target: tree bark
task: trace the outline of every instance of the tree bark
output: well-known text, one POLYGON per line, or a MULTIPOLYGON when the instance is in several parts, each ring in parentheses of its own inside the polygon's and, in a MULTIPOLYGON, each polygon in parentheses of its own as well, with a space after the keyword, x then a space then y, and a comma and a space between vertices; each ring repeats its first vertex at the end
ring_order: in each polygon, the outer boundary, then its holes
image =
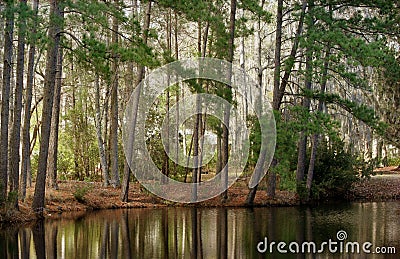
MULTIPOLYGON (((275 55, 274 86, 276 83, 276 76, 278 76, 278 88, 279 86, 280 58, 281 40, 282 22, 282 18, 283 0, 278 0, 277 18, 276 41, 275 51, 275 55), (276 59, 278 62, 278 67, 276 64, 276 59), (277 54, 279 54, 278 59, 277 59, 277 54)), ((263 71, 261 59, 262 51, 261 27, 261 18, 259 18, 257 26, 257 67, 258 73, 257 77, 258 81, 258 85, 262 90, 263 78, 263 71)), ((245 205, 249 206, 253 204, 258 187, 258 184, 251 188, 250 188, 249 192, 246 198, 245 205)), ((261 163, 257 163, 255 170, 254 175, 257 175, 261 173, 262 167, 260 167, 261 163)), ((259 157, 262 159, 265 157, 265 154, 261 154, 261 149, 259 157)), ((246 99, 246 118, 248 112, 247 103, 246 99)), ((261 7, 263 8, 265 2, 266 1, 262 0, 261 7)), ((244 64, 243 64, 242 68, 245 69, 244 64)), ((243 46, 243 53, 244 51, 244 44, 243 46)), ((261 92, 260 95, 261 98, 261 92)))
MULTIPOLYGON (((179 164, 179 130, 180 126, 178 122, 179 122, 179 115, 180 117, 179 110, 179 105, 180 87, 178 82, 176 90, 176 123, 176 129, 175 136, 176 140, 175 153, 175 159, 176 163, 174 163, 174 170, 175 170, 174 174, 177 174, 177 168, 179 164)), ((178 34, 178 16, 176 10, 174 13, 174 39, 175 43, 174 47, 175 51, 175 59, 178 60, 179 58, 178 34)), ((175 76, 178 77, 178 75, 175 76)))
POLYGON ((60 109, 61 91, 62 85, 62 74, 63 52, 60 47, 58 55, 58 59, 56 79, 54 96, 53 105, 50 136, 49 145, 49 149, 47 169, 47 174, 49 178, 49 184, 52 189, 58 190, 57 175, 57 166, 58 144, 59 125, 60 109))
MULTIPOLYGON (((113 57, 112 70, 114 74, 114 77, 112 81, 111 94, 111 118, 110 139, 111 161, 111 166, 112 186, 115 188, 120 187, 120 182, 118 160, 118 86, 119 82, 118 63, 118 58, 116 53, 114 53, 115 56, 113 57)), ((113 20, 113 24, 112 43, 116 45, 118 44, 118 31, 119 27, 118 18, 114 16, 113 20)), ((115 0, 114 2, 117 6, 119 4, 119 0, 115 0)))
POLYGON ((50 128, 52 116, 52 110, 57 69, 57 59, 60 40, 60 20, 62 20, 62 16, 59 7, 59 0, 50 0, 50 25, 48 35, 50 40, 47 52, 46 75, 44 89, 41 134, 41 138, 38 162, 38 169, 35 189, 32 206, 33 211, 41 217, 43 215, 45 196, 45 187, 47 163, 50 134, 50 128))
MULTIPOLYGON (((298 146, 298 159, 297 163, 296 176, 297 192, 301 191, 303 184, 306 167, 307 140, 306 133, 304 129, 300 134, 300 138, 298 146)), ((312 89, 313 71, 313 63, 312 65, 313 54, 312 47, 307 47, 306 50, 305 84, 305 90, 309 91, 312 89)), ((303 101, 303 106, 304 112, 309 113, 311 102, 310 98, 304 96, 303 101)), ((316 149, 317 145, 317 139, 313 144, 314 158, 311 157, 312 162, 315 162, 316 149)), ((310 31, 313 26, 313 21, 309 21, 307 24, 310 31)), ((315 42, 311 42, 308 38, 307 43, 311 46, 315 42)), ((308 199, 308 184, 306 184, 307 193, 305 198, 308 199)), ((313 7, 309 6, 309 9, 313 7)), ((311 187, 311 181, 310 183, 310 189, 311 187)))
MULTIPOLYGON (((12 181, 10 191, 14 192, 18 195, 19 185, 19 169, 20 155, 19 151, 20 147, 20 137, 22 105, 23 86, 24 76, 25 45, 26 23, 26 19, 25 12, 27 8, 26 0, 20 0, 20 8, 18 28, 18 48, 17 59, 16 82, 14 97, 14 110, 13 123, 11 131, 10 148, 10 174, 12 181)), ((15 209, 18 209, 18 198, 16 198, 14 202, 15 209)))
POLYGON ((101 168, 103 176, 103 182, 106 188, 109 184, 109 175, 107 162, 103 139, 102 134, 102 126, 101 121, 102 123, 100 104, 100 86, 99 77, 100 76, 96 75, 95 84, 96 89, 95 104, 96 115, 95 116, 95 123, 97 139, 101 168))
POLYGON ((24 115, 24 120, 22 132, 22 152, 21 175, 20 198, 24 200, 26 196, 26 190, 28 177, 31 173, 29 165, 30 163, 30 124, 31 114, 32 94, 34 78, 34 69, 36 50, 37 17, 39 2, 39 0, 33 0, 34 21, 34 25, 31 32, 34 39, 30 46, 28 57, 27 79, 26 88, 25 98, 24 115))
MULTIPOLYGON (((201 115, 201 109, 200 98, 198 95, 196 98, 196 111, 195 122, 193 132, 193 160, 192 181, 193 185, 192 194, 192 200, 194 203, 197 199, 197 187, 196 183, 198 182, 199 174, 199 161, 199 133, 202 113, 201 115)), ((197 50, 200 54, 201 56, 202 50, 202 44, 201 21, 198 21, 198 29, 197 46, 197 50)), ((197 82, 200 86, 200 88, 202 83, 200 79, 198 79, 197 82)), ((201 93, 201 89, 199 89, 198 88, 197 93, 201 93)))
MULTIPOLYGON (((316 158, 320 136, 317 133, 312 135, 312 148, 311 150, 309 166, 307 174, 307 179, 306 183, 307 195, 306 199, 308 200, 310 199, 312 180, 313 182, 314 171, 316 158)), ((330 48, 328 44, 328 46, 325 55, 325 59, 324 63, 322 79, 321 88, 321 94, 324 94, 326 91, 327 79, 329 63, 329 56, 330 48)), ((324 104, 323 100, 319 100, 317 112, 321 113, 323 112, 324 104)))
MULTIPOLYGON (((217 155, 216 170, 216 174, 221 173, 222 169, 222 138, 221 133, 217 133, 217 155)), ((220 174, 219 174, 220 176, 222 175, 220 174)))
MULTIPOLYGON (((303 185, 305 171, 306 169, 306 163, 307 141, 307 136, 305 130, 300 133, 300 137, 298 145, 298 156, 296 174, 297 193, 301 192, 301 189, 303 185)), ((305 90, 311 90, 312 86, 312 70, 313 72, 312 63, 312 54, 313 54, 311 50, 307 49, 306 52, 306 61, 305 90)), ((305 112, 309 113, 310 106, 311 102, 309 97, 304 97, 302 105, 305 112)))
POLYGON ((275 90, 274 88, 273 106, 274 110, 279 110, 281 105, 285 90, 291 73, 295 62, 296 55, 298 48, 300 40, 300 36, 302 35, 303 29, 304 19, 306 11, 307 5, 307 0, 302 0, 302 7, 299 19, 299 21, 297 29, 292 47, 290 54, 288 58, 289 62, 290 60, 289 65, 285 66, 284 72, 285 70, 285 72, 280 84, 279 90, 275 94, 275 90))
POLYGON ((1 108, 1 118, 0 141, 0 201, 0 205, 5 201, 7 196, 8 176, 8 151, 9 117, 9 103, 10 95, 11 77, 12 67, 13 45, 14 19, 14 13, 10 11, 14 4, 14 1, 8 0, 6 3, 6 12, 5 10, 6 18, 5 33, 4 54, 3 77, 1 108))
MULTIPOLYGON (((168 52, 172 55, 172 19, 171 10, 168 10, 166 15, 167 15, 166 19, 167 43, 167 48, 168 52)), ((163 167, 162 169, 165 176, 169 177, 169 167, 170 169, 169 162, 169 157, 170 149, 169 140, 168 138, 163 140, 165 144, 164 156, 163 161, 163 167)), ((166 111, 165 122, 167 126, 167 129, 166 136, 170 136, 170 117, 169 113, 170 105, 170 93, 169 89, 166 89, 166 105, 165 109, 166 111)), ((171 76, 169 73, 167 76, 167 83, 168 87, 170 84, 171 76)), ((162 183, 164 184, 168 182, 168 178, 162 178, 162 183)))
MULTIPOLYGON (((138 64, 138 75, 137 80, 135 83, 136 87, 140 87, 135 92, 133 103, 132 117, 130 119, 128 123, 131 123, 131 133, 128 138, 129 139, 128 150, 125 156, 126 156, 125 160, 132 161, 133 150, 132 150, 135 140, 134 129, 135 131, 137 120, 137 115, 141 88, 140 82, 143 80, 145 73, 144 65, 138 64)), ((142 38, 144 44, 147 44, 148 34, 149 29, 150 25, 151 11, 152 3, 150 0, 147 4, 145 21, 144 24, 142 38)), ((129 182, 130 176, 130 169, 124 169, 124 176, 123 180, 121 193, 120 197, 121 201, 128 201, 129 182)))
POLYGON ((196 184, 198 179, 198 175, 199 169, 198 171, 199 163, 199 128, 201 112, 200 102, 200 98, 198 95, 196 98, 196 113, 194 129, 193 134, 193 170, 192 181, 193 185, 192 194, 192 200, 194 203, 197 199, 197 186, 196 184))
MULTIPOLYGON (((199 133, 198 133, 201 138, 199 145, 200 154, 198 160, 200 167, 199 165, 198 172, 198 182, 200 183, 202 180, 202 168, 204 152, 205 131, 206 129, 207 107, 205 107, 205 111, 200 114, 199 115, 199 133)), ((202 57, 204 58, 206 55, 208 37, 209 27, 209 22, 207 21, 203 36, 203 39, 201 39, 201 34, 199 34, 199 42, 203 41, 202 42, 203 46, 202 44, 200 51, 202 57)), ((205 90, 207 94, 208 92, 208 82, 205 82, 207 85, 205 90)))
MULTIPOLYGON (((273 107, 272 107, 274 111, 279 111, 280 100, 278 102, 279 91, 281 80, 280 76, 281 64, 281 57, 282 37, 283 15, 283 0, 278 0, 277 13, 277 18, 276 41, 275 46, 274 67, 274 77, 273 100, 273 107)), ((277 164, 276 158, 272 158, 274 159, 268 176, 267 189, 267 193, 268 197, 273 198, 275 197, 276 183, 276 174, 273 169, 277 164)), ((261 157, 265 156, 263 153, 261 157)))
MULTIPOLYGON (((226 108, 224 110, 224 123, 222 133, 222 149, 223 169, 222 176, 224 189, 226 189, 222 194, 222 201, 225 202, 228 198, 228 183, 229 171, 228 167, 229 151, 229 130, 230 110, 226 108)), ((236 10, 237 4, 236 0, 231 0, 230 5, 230 18, 229 33, 228 50, 228 54, 227 61, 231 63, 233 62, 234 52, 234 47, 236 14, 236 10)), ((232 102, 232 90, 230 84, 226 87, 228 88, 227 92, 225 96, 228 102, 232 102)), ((232 66, 228 70, 227 78, 229 83, 231 82, 232 70, 232 66)))
MULTIPOLYGON (((298 47, 303 28, 305 13, 307 5, 307 0, 302 0, 302 7, 301 11, 298 25, 292 48, 288 60, 290 61, 288 66, 285 67, 285 72, 283 76, 282 80, 280 80, 280 84, 279 89, 275 87, 275 81, 274 84, 273 109, 276 111, 279 111, 281 106, 286 87, 288 83, 289 77, 291 73, 293 68, 298 47)), ((275 196, 276 182, 276 177, 275 173, 271 173, 268 178, 268 196, 272 198, 276 197, 275 196)), ((278 163, 277 159, 274 156, 271 166, 271 172, 278 163)), ((276 49, 276 51, 281 51, 281 49, 276 49)), ((280 66, 279 68, 279 74, 280 72, 280 66)))

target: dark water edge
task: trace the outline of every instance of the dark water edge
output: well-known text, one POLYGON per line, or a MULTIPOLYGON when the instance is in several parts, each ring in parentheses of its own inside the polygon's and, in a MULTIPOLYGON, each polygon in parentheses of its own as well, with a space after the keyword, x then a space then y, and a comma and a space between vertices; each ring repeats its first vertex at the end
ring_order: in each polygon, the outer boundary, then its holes
POLYGON ((97 211, 77 215, 71 214, 56 215, 54 219, 48 219, 27 225, 10 227, 0 231, 0 258, 400 258, 400 201, 392 202, 372 202, 332 203, 315 206, 245 208, 188 208, 176 207, 141 209, 125 209, 97 211), (257 252, 257 245, 267 237, 268 242, 293 242, 312 241, 319 244, 330 239, 337 241, 337 233, 342 230, 347 234, 346 242, 371 242, 376 246, 395 247, 397 254, 384 255, 359 253, 331 253, 326 249, 324 253, 306 254, 282 254, 275 249, 273 254, 257 252))

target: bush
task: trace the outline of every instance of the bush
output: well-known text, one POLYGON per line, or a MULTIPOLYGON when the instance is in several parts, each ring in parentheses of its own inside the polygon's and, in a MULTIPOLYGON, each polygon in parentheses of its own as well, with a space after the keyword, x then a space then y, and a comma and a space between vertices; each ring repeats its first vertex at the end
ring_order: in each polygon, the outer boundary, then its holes
POLYGON ((399 166, 400 164, 400 157, 392 157, 388 159, 388 165, 391 166, 399 166))
POLYGON ((322 199, 337 198, 343 198, 354 182, 355 182, 359 179, 359 175, 368 176, 372 171, 372 167, 355 155, 351 154, 351 152, 345 150, 343 141, 337 141, 329 145, 326 142, 322 142, 319 147, 316 160, 313 183, 311 193, 311 197, 318 200, 322 199))
POLYGON ((82 203, 86 202, 85 201, 85 196, 88 192, 90 189, 90 187, 86 186, 82 186, 84 187, 77 187, 73 193, 74 198, 79 202, 82 203))

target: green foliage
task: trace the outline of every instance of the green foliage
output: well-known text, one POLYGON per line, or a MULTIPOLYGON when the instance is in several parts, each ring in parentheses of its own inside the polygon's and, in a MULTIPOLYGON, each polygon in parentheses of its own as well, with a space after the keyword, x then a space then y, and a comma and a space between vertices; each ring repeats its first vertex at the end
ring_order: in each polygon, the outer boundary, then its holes
POLYGON ((67 145, 66 141, 67 137, 66 137, 64 132, 60 134, 59 141, 59 145, 57 157, 57 164, 58 176, 60 180, 65 180, 72 179, 72 173, 74 169, 74 158, 72 150, 69 145, 67 145))
POLYGON ((319 146, 315 165, 314 176, 314 181, 312 185, 311 195, 313 199, 343 198, 353 183, 360 179, 360 174, 366 176, 370 174, 371 167, 361 159, 347 151, 343 142, 337 141, 328 143, 324 140, 319 146))
POLYGON ((287 120, 280 115, 280 113, 275 112, 276 124, 276 131, 277 135, 276 144, 275 157, 278 161, 278 165, 274 169, 275 173, 280 175, 281 179, 280 182, 280 189, 294 191, 296 188, 295 172, 296 168, 297 154, 298 129, 297 121, 291 120, 287 120))
POLYGON ((296 190, 296 172, 293 168, 294 163, 291 161, 282 159, 280 162, 274 169, 279 175, 280 177, 280 184, 279 189, 282 190, 292 191, 295 192, 296 190))
MULTIPOLYGON (((289 190, 294 191, 296 186, 295 178, 296 160, 297 149, 296 148, 296 144, 298 137, 296 124, 291 121, 285 121, 279 113, 275 111, 276 131, 277 136, 276 143, 275 157, 278 161, 278 164, 273 169, 275 173, 280 175, 280 184, 279 188, 283 190, 289 190)), ((259 122, 255 116, 249 116, 247 123, 251 130, 249 135, 250 145, 249 150, 250 152, 245 171, 253 171, 259 157, 261 144, 261 131, 259 122)))
POLYGON ((254 168, 257 162, 260 153, 261 143, 261 133, 260 124, 256 116, 249 116, 248 119, 247 123, 251 130, 250 131, 249 139, 250 143, 249 150, 250 152, 246 167, 249 168, 254 168))
POLYGON ((76 187, 73 193, 74 198, 79 202, 82 203, 86 202, 85 201, 85 195, 90 191, 91 187, 89 186, 85 186, 81 187, 76 187))
MULTIPOLYGON (((142 39, 141 34, 143 33, 138 18, 122 10, 126 8, 121 1, 117 3, 113 2, 109 3, 90 0, 91 1, 68 1, 64 1, 65 7, 70 12, 66 19, 66 23, 70 26, 71 30, 76 30, 80 32, 81 36, 79 37, 69 34, 73 41, 63 41, 68 56, 76 62, 88 69, 96 72, 101 75, 103 79, 110 81, 114 71, 111 72, 110 61, 116 57, 123 62, 131 61, 152 68, 159 65, 152 48, 145 44, 142 39), (115 18, 119 25, 119 35, 123 40, 115 44, 107 42, 104 37, 111 37, 111 33, 112 23, 115 18)), ((148 36, 156 36, 151 34, 148 36)))
POLYGON ((388 159, 388 165, 391 166, 399 166, 400 164, 400 157, 392 157, 388 159))
POLYGON ((387 126, 386 124, 381 122, 374 109, 364 104, 348 100, 343 98, 339 94, 322 93, 314 91, 310 91, 304 90, 303 92, 304 96, 321 101, 329 105, 336 105, 353 115, 358 119, 362 121, 371 127, 379 133, 383 134, 387 126))
POLYGON ((65 178, 84 180, 83 172, 88 177, 90 172, 94 171, 95 166, 99 163, 98 150, 95 134, 95 127, 88 119, 94 115, 88 103, 90 99, 90 89, 84 88, 78 88, 75 93, 75 105, 69 108, 63 118, 65 122, 65 127, 60 128, 59 148, 60 156, 58 162, 61 162, 57 169, 61 169, 65 170, 65 178))
POLYGON ((305 132, 306 135, 317 134, 322 134, 328 136, 333 139, 338 138, 338 134, 339 122, 333 120, 330 115, 322 112, 318 112, 311 113, 306 109, 302 106, 294 106, 292 107, 288 107, 288 113, 291 118, 288 118, 286 123, 289 123, 287 130, 294 132, 305 132))
POLYGON ((32 153, 31 158, 31 169, 33 174, 37 172, 38 166, 38 162, 39 154, 38 150, 34 150, 39 148, 37 147, 35 147, 32 153))

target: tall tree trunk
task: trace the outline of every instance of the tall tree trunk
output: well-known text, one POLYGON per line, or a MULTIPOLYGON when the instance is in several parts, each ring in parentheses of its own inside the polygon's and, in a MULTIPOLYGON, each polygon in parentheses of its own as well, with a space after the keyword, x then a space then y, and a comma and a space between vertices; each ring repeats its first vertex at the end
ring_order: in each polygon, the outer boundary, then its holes
MULTIPOLYGON (((185 175, 184 180, 185 184, 187 181, 187 176, 189 171, 189 167, 190 157, 192 152, 193 144, 194 134, 192 134, 191 140, 188 152, 187 154, 186 167, 185 175)), ((184 138, 186 138, 186 134, 185 133, 184 138)), ((184 145, 186 145, 185 142, 184 145)))
MULTIPOLYGON (((131 169, 129 165, 128 160, 126 157, 124 160, 124 168, 122 185, 121 200, 124 201, 128 201, 129 182, 130 180, 131 169)), ((127 66, 128 72, 126 76, 126 80, 125 84, 126 90, 126 101, 129 100, 131 93, 132 92, 134 87, 131 82, 134 82, 134 63, 133 61, 129 61, 127 66)), ((132 9, 133 17, 137 19, 138 19, 138 7, 137 2, 138 1, 134 0, 132 2, 132 9)), ((126 109, 126 107, 123 108, 126 109)))
MULTIPOLYGON (((79 159, 80 161, 80 153, 79 155, 80 150, 79 149, 80 139, 78 131, 78 115, 75 113, 72 116, 73 120, 72 133, 74 142, 73 145, 74 166, 74 177, 80 180, 82 180, 81 173, 81 169, 79 159)), ((76 86, 74 83, 72 86, 72 108, 75 112, 76 109, 76 86)), ((71 64, 71 71, 73 71, 74 70, 73 61, 71 64)))
POLYGON ((199 163, 199 127, 200 123, 201 109, 200 98, 198 95, 196 98, 196 113, 194 129, 193 134, 193 168, 192 183, 194 183, 193 187, 192 192, 192 200, 194 203, 197 199, 197 186, 195 183, 197 183, 199 169, 198 171, 199 163))
POLYGON ((37 23, 37 14, 38 10, 39 0, 33 0, 34 20, 34 25, 31 29, 31 33, 34 40, 30 45, 28 57, 27 79, 25 97, 24 116, 24 120, 22 132, 22 152, 21 175, 20 198, 24 200, 26 196, 27 179, 31 172, 29 168, 30 160, 30 123, 31 115, 32 93, 34 77, 34 69, 36 49, 36 35, 37 31, 36 27, 37 23))
MULTIPOLYGON (((300 137, 298 145, 298 159, 297 163, 296 176, 297 191, 302 197, 301 191, 305 175, 306 167, 307 140, 307 136, 305 130, 300 133, 300 137)), ((305 79, 305 88, 308 92, 312 89, 313 71, 312 58, 313 60, 313 53, 311 49, 313 47, 306 47, 306 56, 305 79)), ((310 98, 304 96, 302 105, 305 112, 309 113, 311 102, 310 98)), ((309 31, 313 26, 313 21, 308 21, 307 23, 309 31)), ((310 46, 315 42, 310 42, 308 38, 308 43, 310 46)), ((309 9, 313 7, 309 6, 309 9)), ((308 195, 307 193, 305 199, 308 195)))
POLYGON ((217 135, 217 157, 216 168, 216 172, 217 174, 221 172, 222 168, 222 140, 221 135, 219 132, 217 135))
MULTIPOLYGON (((201 109, 200 98, 198 95, 196 98, 196 109, 195 122, 193 132, 193 162, 192 179, 192 183, 194 183, 192 191, 192 200, 194 203, 197 199, 197 187, 196 183, 198 182, 199 172, 199 136, 199 132, 201 117, 201 109)), ((202 49, 202 36, 201 21, 198 21, 198 29, 197 46, 197 50, 200 55, 201 55, 202 49)), ((197 81, 201 88, 202 81, 199 78, 197 81)), ((197 93, 200 93, 201 89, 197 89, 197 93)))
POLYGON ((302 35, 305 15, 307 6, 307 0, 302 0, 302 6, 297 29, 292 47, 290 54, 288 58, 288 65, 285 66, 284 70, 284 74, 280 84, 279 91, 275 92, 275 88, 274 90, 273 105, 274 110, 279 110, 280 108, 285 91, 287 85, 289 81, 288 81, 294 65, 299 44, 301 35, 302 35))
MULTIPOLYGON (((222 155, 224 170, 223 168, 222 176, 224 188, 226 189, 222 194, 222 202, 226 201, 228 198, 228 180, 229 172, 228 168, 229 150, 229 130, 230 110, 226 108, 224 110, 224 122, 222 136, 222 155)), ((234 52, 234 48, 236 12, 236 4, 237 6, 236 0, 231 0, 230 7, 230 20, 229 31, 228 52, 228 56, 227 61, 231 63, 233 62, 234 52)), ((232 90, 230 85, 228 85, 228 90, 225 96, 228 102, 232 102, 232 90)), ((232 71, 232 67, 229 67, 227 78, 229 83, 231 82, 232 71)))
MULTIPOLYGON (((311 192, 311 187, 313 179, 314 173, 315 163, 318 147, 320 135, 316 133, 312 135, 312 147, 310 157, 309 166, 307 174, 307 178, 306 185, 307 195, 306 199, 309 200, 311 192)), ((321 88, 321 94, 324 94, 326 91, 327 79, 329 63, 329 56, 330 48, 328 44, 328 46, 325 54, 325 58, 323 70, 321 88)), ((323 100, 319 100, 317 112, 321 113, 323 112, 324 104, 323 100)))
POLYGON ((43 210, 45 206, 44 202, 45 200, 45 187, 48 152, 50 133, 50 128, 52 116, 52 110, 57 69, 57 59, 60 40, 60 20, 62 20, 62 16, 59 7, 59 0, 50 0, 50 24, 48 34, 50 40, 47 52, 47 57, 46 72, 44 90, 41 133, 41 138, 38 162, 38 169, 32 208, 39 216, 42 216, 43 210))
MULTIPOLYGON (((306 168, 306 163, 307 141, 307 136, 305 131, 300 132, 300 137, 298 145, 298 156, 296 174, 297 193, 301 192, 302 186, 303 186, 304 176, 306 168)), ((306 61, 305 90, 311 90, 312 86, 312 70, 313 70, 311 62, 312 62, 312 54, 311 50, 307 49, 306 52, 306 61)), ((302 105, 305 112, 309 112, 311 102, 309 97, 304 97, 302 105)))
MULTIPOLYGON (((274 68, 274 79, 273 98, 272 109, 279 112, 279 106, 280 102, 276 101, 278 100, 280 83, 281 57, 282 34, 283 18, 283 0, 278 0, 277 15, 277 20, 276 41, 275 45, 274 68)), ((273 198, 275 197, 276 183, 276 174, 273 168, 276 166, 277 162, 276 158, 273 158, 273 161, 271 165, 271 169, 268 176, 268 180, 267 193, 268 197, 273 198)), ((266 156, 263 153, 261 156, 262 157, 266 156)))
POLYGON ((62 85, 62 72, 63 56, 63 52, 60 47, 58 55, 58 59, 56 79, 54 96, 52 112, 53 114, 51 122, 51 129, 50 136, 49 149, 47 169, 47 175, 49 178, 49 183, 51 188, 58 191, 57 174, 57 167, 58 145, 59 124, 60 110, 61 91, 62 85))
MULTIPOLYGON (((135 135, 133 134, 136 127, 137 119, 137 115, 141 88, 138 88, 135 92, 133 103, 134 105, 132 112, 132 116, 128 123, 131 123, 131 134, 129 134, 128 150, 126 154, 125 153, 126 158, 125 159, 129 161, 132 161, 133 150, 132 150, 135 140, 135 135)), ((150 0, 147 4, 145 21, 144 24, 142 38, 144 44, 147 44, 149 27, 150 27, 151 9, 152 3, 150 0)), ((121 193, 120 198, 123 201, 128 201, 129 182, 130 176, 130 170, 124 170, 124 175, 121 193)), ((136 87, 141 87, 140 82, 143 80, 145 73, 144 65, 138 64, 137 69, 138 67, 138 73, 137 80, 135 83, 136 87)))
MULTIPOLYGON (((176 125, 176 129, 175 136, 176 140, 175 153, 174 173, 177 174, 177 167, 179 164, 179 130, 180 126, 178 122, 180 117, 179 110, 179 103, 180 89, 179 82, 176 89, 176 122, 175 120, 176 125)), ((175 46, 174 44, 175 50, 175 59, 178 60, 179 58, 178 34, 178 16, 176 10, 174 13, 174 40, 175 46)), ((178 77, 178 75, 175 76, 178 77)))
MULTIPOLYGON (((281 66, 280 61, 278 67, 275 63, 274 79, 274 92, 272 106, 273 110, 279 111, 285 91, 287 85, 289 81, 289 77, 292 71, 296 57, 297 50, 299 46, 300 38, 303 31, 303 27, 305 14, 307 6, 307 1, 303 0, 302 5, 299 22, 290 54, 288 58, 291 62, 288 62, 289 65, 285 66, 285 72, 281 81, 279 82, 276 81, 279 77, 276 69, 279 68, 279 76, 280 74, 280 68, 281 66)), ((268 177, 267 188, 268 192, 267 193, 268 197, 273 198, 275 197, 276 181, 276 176, 272 169, 278 164, 278 160, 274 157, 271 164, 271 171, 268 177)), ((277 61, 281 54, 282 34, 282 21, 277 20, 277 28, 276 35, 277 39, 276 43, 278 47, 275 50, 275 62, 277 61)), ((278 2, 278 12, 283 10, 283 3, 278 2)), ((277 18, 281 19, 280 15, 278 15, 277 18)))
MULTIPOLYGON (((19 151, 20 147, 20 137, 22 105, 23 86, 24 76, 25 45, 26 19, 25 12, 27 8, 26 0, 20 0, 20 8, 18 28, 18 48, 17 59, 16 84, 14 96, 14 110, 13 123, 11 131, 10 150, 10 173, 12 181, 12 187, 10 191, 15 192, 17 195, 19 188, 19 169, 20 155, 19 151)), ((18 198, 16 198, 14 202, 15 208, 18 209, 18 198)))
MULTIPOLYGON (((172 19, 171 10, 167 10, 167 16, 166 20, 167 22, 166 26, 167 36, 167 50, 170 56, 172 53, 172 19)), ((168 177, 169 175, 169 156, 170 150, 169 139, 167 138, 168 139, 164 139, 165 146, 163 162, 163 174, 168 177)), ((165 106, 166 111, 165 122, 167 126, 167 129, 166 136, 170 136, 170 117, 169 113, 170 105, 170 93, 169 89, 166 89, 166 108, 165 106)), ((167 83, 168 87, 170 84, 171 76, 169 73, 167 76, 167 83)), ((168 178, 162 178, 162 182, 165 184, 168 180, 168 178)))
POLYGON ((108 98, 110 90, 110 88, 107 84, 107 87, 106 96, 104 104, 104 108, 103 108, 105 116, 104 117, 104 133, 103 131, 104 147, 107 164, 107 170, 109 174, 109 185, 111 180, 110 177, 110 158, 109 131, 109 98, 108 98))
MULTIPOLYGON (((168 177, 169 175, 169 153, 170 149, 169 145, 169 141, 167 138, 165 141, 164 139, 165 145, 163 167, 163 174, 168 177)), ((166 115, 165 122, 167 125, 167 131, 166 136, 169 136, 170 132, 170 119, 169 112, 168 112, 170 108, 170 93, 168 89, 167 88, 166 99, 166 115)), ((167 183, 168 179, 169 178, 162 178, 163 183, 167 183)), ((168 75, 167 82, 168 86, 170 83, 170 75, 168 75)))
POLYGON ((4 51, 3 76, 2 94, 1 107, 1 119, 0 142, 0 206, 5 200, 7 195, 8 177, 8 151, 9 119, 10 112, 9 109, 10 89, 11 83, 12 61, 13 53, 13 43, 14 21, 14 14, 12 10, 14 4, 14 0, 9 0, 5 2, 7 3, 5 12, 6 16, 4 51))
MULTIPOLYGON (((111 161, 111 167, 112 185, 115 189, 120 186, 120 182, 118 160, 118 86, 119 82, 118 61, 117 53, 114 53, 115 56, 113 57, 112 70, 114 74, 114 78, 112 79, 111 96, 111 120, 110 139, 111 161)), ((118 33, 119 25, 118 18, 114 16, 113 20, 113 24, 112 43, 116 45, 118 44, 118 33)), ((115 5, 119 5, 119 0, 114 0, 115 5)))
POLYGON ((202 170, 204 151, 205 136, 206 118, 206 112, 208 111, 204 111, 204 114, 201 114, 200 118, 199 116, 199 135, 200 139, 199 146, 199 150, 200 150, 199 155, 198 162, 199 160, 198 177, 198 182, 200 183, 202 180, 202 170))
MULTIPOLYGON (((204 156, 204 144, 205 140, 204 136, 205 136, 207 112, 207 108, 206 106, 205 111, 201 111, 202 113, 203 114, 199 114, 199 133, 198 133, 201 138, 201 140, 199 144, 200 154, 198 159, 199 163, 198 174, 198 180, 199 184, 201 182, 203 158, 204 156)), ((201 39, 201 33, 198 41, 202 41, 201 52, 200 52, 203 59, 206 55, 208 37, 209 29, 209 22, 207 21, 203 36, 203 39, 201 39)), ((207 94, 208 92, 208 82, 205 82, 206 86, 207 85, 205 90, 207 94)))
POLYGON ((101 121, 102 123, 100 104, 100 88, 99 75, 96 75, 95 84, 96 89, 95 104, 95 108, 96 114, 95 119, 95 123, 97 139, 101 168, 103 176, 103 183, 106 188, 109 184, 109 175, 107 162, 105 150, 104 143, 102 135, 102 126, 101 121))
MULTIPOLYGON (((281 42, 282 24, 282 20, 283 0, 278 0, 277 19, 276 39, 275 52, 275 59, 274 82, 274 92, 275 94, 276 80, 279 88, 280 74, 280 58, 281 42), (276 64, 278 59, 278 65, 276 64)), ((258 79, 258 84, 261 90, 262 87, 263 71, 261 59, 262 46, 261 31, 261 19, 259 17, 257 27, 257 51, 258 79)), ((258 188, 258 184, 251 188, 250 188, 249 192, 246 198, 245 205, 252 205, 254 201, 256 193, 258 188)), ((266 154, 260 154, 259 158, 264 158, 266 154)), ((255 171, 255 175, 260 174, 259 170, 255 171)), ((263 0, 261 5, 263 8, 265 0, 263 0)), ((256 165, 256 169, 263 169, 256 165)), ((247 104, 246 106, 246 115, 247 113, 247 104)), ((243 64, 243 69, 245 69, 243 64)))
MULTIPOLYGON (((305 14, 307 6, 307 0, 302 0, 302 7, 300 15, 297 29, 291 51, 288 60, 291 61, 287 63, 290 65, 286 65, 284 70, 285 72, 278 88, 276 86, 275 77, 277 74, 275 71, 274 75, 274 87, 273 106, 272 104, 274 110, 279 111, 281 106, 285 90, 288 83, 289 78, 294 66, 296 55, 298 49, 300 38, 302 34, 305 14)), ((271 172, 268 178, 267 191, 268 189, 268 195, 271 199, 275 197, 276 183, 276 176, 274 172, 273 173, 273 168, 279 164, 277 160, 274 156, 271 166, 271 172)), ((275 50, 279 52, 274 54, 280 56, 281 48, 275 50)), ((282 36, 277 42, 281 44, 282 36)), ((279 63, 279 74, 280 72, 280 65, 279 63)), ((282 30, 282 28, 279 29, 282 30)), ((279 32, 282 33, 282 31, 279 32)), ((277 58, 277 56, 274 57, 277 58)))

